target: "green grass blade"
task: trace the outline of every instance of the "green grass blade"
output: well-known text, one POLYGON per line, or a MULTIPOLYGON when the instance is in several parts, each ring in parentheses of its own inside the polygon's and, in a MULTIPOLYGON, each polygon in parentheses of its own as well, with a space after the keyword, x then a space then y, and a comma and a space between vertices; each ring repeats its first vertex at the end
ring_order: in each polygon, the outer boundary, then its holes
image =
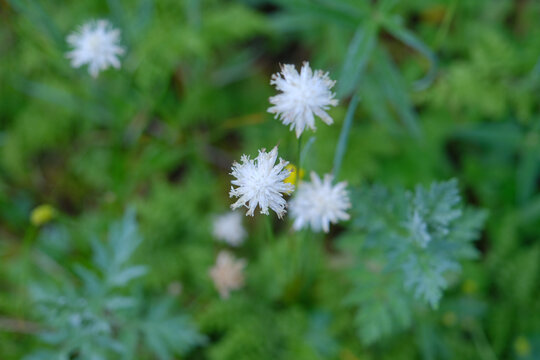
POLYGON ((350 95, 355 89, 357 87, 365 67, 369 60, 376 43, 378 28, 376 24, 372 22, 366 23, 366 24, 359 26, 349 46, 338 83, 338 90, 337 88, 338 97, 344 97, 350 95))
POLYGON ((350 128, 351 129, 355 111, 359 102, 359 98, 357 94, 355 94, 350 102, 340 135, 336 149, 334 161, 333 172, 334 177, 337 181, 342 163, 345 153, 350 132, 350 128))

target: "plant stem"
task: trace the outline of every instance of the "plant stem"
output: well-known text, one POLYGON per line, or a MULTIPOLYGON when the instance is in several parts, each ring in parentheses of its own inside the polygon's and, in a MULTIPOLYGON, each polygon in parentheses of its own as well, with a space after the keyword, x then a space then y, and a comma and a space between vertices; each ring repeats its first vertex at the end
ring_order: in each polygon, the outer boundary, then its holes
POLYGON ((297 158, 295 184, 298 185, 300 180, 300 175, 302 159, 301 153, 302 139, 302 133, 298 139, 297 158))
POLYGON ((445 13, 443 20, 439 29, 437 32, 434 43, 433 48, 434 51, 438 50, 446 37, 447 37, 450 26, 456 12, 456 10, 459 4, 459 0, 454 0, 450 5, 445 13))
POLYGON ((470 326, 471 332, 475 345, 480 356, 483 360, 497 360, 497 357, 488 340, 487 337, 480 324, 474 323, 470 326))
POLYGON ((343 158, 345 154, 347 144, 350 131, 352 124, 355 111, 359 101, 359 98, 357 94, 354 94, 349 105, 345 119, 343 124, 336 149, 334 160, 333 171, 334 180, 335 178, 337 180, 342 163, 343 158))
POLYGON ((265 217, 267 237, 269 242, 272 243, 274 242, 274 236, 272 224, 271 220, 270 215, 266 215, 265 217))
POLYGON ((304 229, 299 232, 298 233, 297 237, 299 244, 299 273, 301 273, 305 272, 306 268, 309 263, 309 249, 306 249, 306 238, 308 234, 308 229, 304 229))

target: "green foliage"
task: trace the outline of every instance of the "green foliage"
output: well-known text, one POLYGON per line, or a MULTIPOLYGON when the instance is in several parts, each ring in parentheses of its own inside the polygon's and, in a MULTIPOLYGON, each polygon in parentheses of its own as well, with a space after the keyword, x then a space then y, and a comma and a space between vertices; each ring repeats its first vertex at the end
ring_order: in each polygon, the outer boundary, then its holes
POLYGON ((342 242, 344 248, 354 254, 355 265, 348 275, 354 287, 344 302, 358 307, 356 319, 360 336, 365 343, 370 343, 385 335, 410 326, 415 307, 424 304, 437 308, 442 296, 442 291, 448 287, 451 276, 461 268, 460 261, 477 255, 472 243, 478 236, 486 217, 486 212, 470 209, 463 209, 456 180, 441 183, 433 183, 430 187, 417 186, 414 192, 399 190, 389 190, 381 186, 375 186, 361 190, 354 197, 354 235, 348 234, 342 242))
POLYGON ((138 232, 134 210, 128 210, 121 221, 113 224, 110 229, 107 241, 104 245, 98 238, 93 240, 93 270, 78 264, 74 269, 77 279, 65 278, 60 284, 44 287, 42 283, 33 285, 31 289, 37 310, 47 327, 40 336, 42 340, 56 350, 42 350, 30 355, 27 359, 69 359, 75 357, 83 359, 132 358, 136 352, 152 353, 160 359, 171 359, 174 354, 183 354, 195 346, 204 342, 204 337, 198 333, 188 316, 174 314, 170 299, 150 299, 138 290, 137 280, 147 272, 147 267, 129 263, 132 257, 142 240, 138 232))
POLYGON ((540 359, 540 245, 540 113, 540 5, 537 1, 377 0, 102 0, 62 2, 51 0, 0 0, 0 330, 0 359, 248 359, 345 360, 368 359, 540 359), (328 235, 292 231, 290 221, 247 216, 242 221, 248 235, 243 245, 234 248, 213 239, 212 219, 229 208, 230 164, 244 154, 279 145, 280 157, 297 163, 298 140, 266 111, 274 91, 268 79, 284 63, 299 65, 305 60, 334 79, 339 105, 328 110, 335 123, 329 127, 317 120, 317 131, 303 136, 301 162, 306 174, 334 172, 337 181, 348 181, 353 207, 350 221, 333 224, 328 235), (84 21, 104 17, 121 30, 121 43, 126 49, 121 69, 103 71, 96 80, 68 63, 66 36, 84 21), (223 248, 246 260, 245 285, 221 300, 208 273, 223 248), (55 210, 42 222, 32 221, 33 208, 47 204, 55 210), (110 223, 132 205, 130 209, 121 221, 110 223), (269 242, 268 227, 275 231, 269 242))
POLYGON ((386 31, 423 56, 428 60, 429 66, 426 75, 415 83, 416 89, 424 89, 432 83, 436 75, 437 59, 432 50, 412 32, 403 26, 403 19, 395 13, 396 2, 391 0, 383 1, 371 6, 366 2, 356 1, 342 1, 338 2, 320 1, 315 3, 305 0, 284 1, 276 0, 274 1, 290 9, 292 14, 287 13, 282 16, 289 21, 304 21, 312 27, 316 26, 321 17, 326 21, 339 23, 340 35, 346 39, 352 37, 343 56, 337 92, 341 98, 358 92, 366 101, 366 110, 373 119, 380 122, 393 131, 399 131, 399 121, 411 134, 419 135, 418 120, 408 94, 409 89, 399 70, 387 53, 383 42, 378 41, 379 35, 386 31), (352 35, 351 28, 357 28, 352 35))
POLYGON ((324 315, 317 313, 310 315, 298 308, 282 309, 273 309, 262 303, 255 303, 245 298, 236 298, 229 301, 216 304, 208 308, 202 319, 203 329, 221 338, 210 352, 208 358, 217 360, 234 358, 242 360, 269 359, 323 359, 336 354, 336 344, 327 332, 327 325, 324 321, 324 315))

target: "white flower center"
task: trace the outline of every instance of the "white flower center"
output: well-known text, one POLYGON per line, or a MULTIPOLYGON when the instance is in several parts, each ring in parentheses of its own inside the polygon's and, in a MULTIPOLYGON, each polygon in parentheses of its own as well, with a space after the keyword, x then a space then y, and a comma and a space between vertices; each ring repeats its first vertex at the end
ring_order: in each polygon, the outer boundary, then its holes
POLYGON ((326 213, 329 205, 329 203, 328 198, 329 200, 328 194, 321 192, 316 192, 313 196, 313 202, 312 204, 317 213, 322 214, 326 213))
POLYGON ((103 45, 102 37, 100 35, 96 34, 92 34, 89 39, 88 42, 90 50, 93 54, 94 56, 99 55, 101 54, 103 45))

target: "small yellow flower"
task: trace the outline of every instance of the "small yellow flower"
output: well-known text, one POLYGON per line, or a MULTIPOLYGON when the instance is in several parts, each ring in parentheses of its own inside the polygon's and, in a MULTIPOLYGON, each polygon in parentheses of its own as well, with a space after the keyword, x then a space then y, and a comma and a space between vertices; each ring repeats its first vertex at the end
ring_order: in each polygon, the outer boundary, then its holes
POLYGON ((443 5, 436 5, 428 8, 421 13, 421 16, 423 20, 429 23, 436 24, 440 24, 444 19, 449 10, 443 5))
POLYGON ((442 323, 448 327, 452 327, 456 322, 456 317, 455 313, 451 312, 445 312, 442 318, 442 323))
POLYGON ((465 281, 462 286, 462 291, 466 294, 470 295, 476 293, 478 287, 477 283, 474 280, 470 279, 465 280, 465 281))
POLYGON ((360 360, 351 350, 346 348, 342 350, 340 356, 340 360, 360 360))
MULTIPOLYGON (((292 164, 288 164, 285 168, 291 172, 289 176, 284 180, 285 183, 289 183, 293 185, 297 185, 297 170, 296 166, 292 164)), ((299 173, 300 177, 298 178, 302 179, 305 173, 303 169, 300 169, 299 173)))
POLYGON ((526 337, 522 336, 518 336, 514 342, 514 348, 519 357, 526 357, 530 355, 531 351, 531 347, 530 343, 526 337))
POLYGON ((51 205, 47 204, 42 204, 33 209, 30 216, 30 220, 33 225, 38 226, 44 225, 50 221, 55 217, 56 211, 51 205))

